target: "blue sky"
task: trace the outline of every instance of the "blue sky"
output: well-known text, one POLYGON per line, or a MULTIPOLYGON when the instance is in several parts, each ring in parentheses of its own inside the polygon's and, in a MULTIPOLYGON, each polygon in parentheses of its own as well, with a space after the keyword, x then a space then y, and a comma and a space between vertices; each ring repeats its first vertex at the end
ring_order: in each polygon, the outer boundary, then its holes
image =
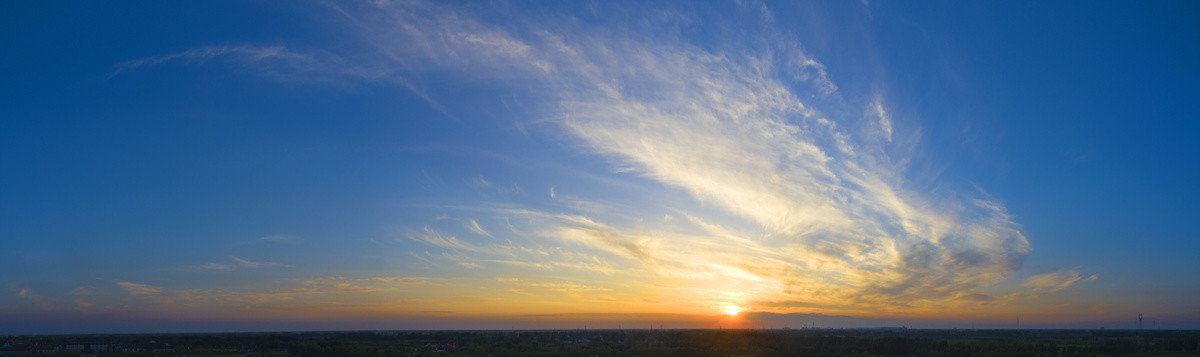
POLYGON ((0 133, 0 235, 8 248, 0 252, 2 332, 60 332, 411 328, 563 327, 665 321, 680 327, 730 326, 723 309, 738 305, 748 326, 834 315, 830 324, 907 324, 922 327, 1005 327, 1016 318, 1033 327, 1126 327, 1140 311, 1165 328, 1200 328, 1200 245, 1196 182, 1200 182, 1196 93, 1200 93, 1200 6, 1187 2, 944 3, 940 2, 494 3, 400 1, 291 3, 249 2, 6 3, 0 17, 3 118, 0 133))

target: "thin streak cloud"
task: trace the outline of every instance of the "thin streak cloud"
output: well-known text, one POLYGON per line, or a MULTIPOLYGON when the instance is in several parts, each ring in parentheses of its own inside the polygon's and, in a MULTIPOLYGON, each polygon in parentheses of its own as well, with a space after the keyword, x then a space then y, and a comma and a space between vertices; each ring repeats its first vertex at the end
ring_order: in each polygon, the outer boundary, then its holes
POLYGON ((466 226, 469 230, 479 235, 491 238, 495 237, 490 233, 484 229, 473 219, 468 219, 466 226))
POLYGON ((118 282, 115 284, 126 290, 131 295, 141 296, 158 295, 163 292, 163 288, 155 286, 130 282, 118 282))

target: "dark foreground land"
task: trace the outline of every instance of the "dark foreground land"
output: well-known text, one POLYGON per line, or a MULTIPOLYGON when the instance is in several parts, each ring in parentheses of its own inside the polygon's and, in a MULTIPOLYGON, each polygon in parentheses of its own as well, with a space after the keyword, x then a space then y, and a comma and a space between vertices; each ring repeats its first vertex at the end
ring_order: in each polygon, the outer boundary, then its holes
POLYGON ((107 335, 8 336, 0 355, 222 356, 1126 356, 1200 356, 1200 331, 970 330, 847 329, 807 329, 801 330, 600 330, 494 331, 398 331, 107 335))

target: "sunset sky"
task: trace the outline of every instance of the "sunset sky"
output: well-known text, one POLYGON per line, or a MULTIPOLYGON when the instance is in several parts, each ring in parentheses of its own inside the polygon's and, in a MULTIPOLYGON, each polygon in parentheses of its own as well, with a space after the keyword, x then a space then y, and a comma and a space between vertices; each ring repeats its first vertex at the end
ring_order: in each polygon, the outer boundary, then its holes
POLYGON ((1136 328, 1138 312, 1148 328, 1200 329, 1200 1, 1018 1, 640 2, 610 1, 383 1, 232 1, 2 2, 0 10, 0 334, 23 333, 381 329, 674 328, 824 327, 1017 328, 1116 328, 1136 328))

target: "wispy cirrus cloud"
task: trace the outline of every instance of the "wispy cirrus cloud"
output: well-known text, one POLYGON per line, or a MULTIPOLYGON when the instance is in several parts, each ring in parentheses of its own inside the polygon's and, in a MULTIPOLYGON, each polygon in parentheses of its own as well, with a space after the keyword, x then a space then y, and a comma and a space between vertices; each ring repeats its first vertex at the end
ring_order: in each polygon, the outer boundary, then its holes
POLYGON ((1094 274, 1085 278, 1080 274, 1077 269, 1062 270, 1048 273, 1040 274, 1028 277, 1022 284, 1022 286, 1033 288, 1037 292, 1056 292, 1067 288, 1081 281, 1090 281, 1097 280, 1099 276, 1094 274))
MULTIPOLYGON (((290 316, 333 316, 351 314, 366 316, 371 312, 387 311, 393 314, 414 309, 415 298, 404 299, 405 304, 398 304, 396 294, 407 292, 421 293, 421 289, 452 285, 443 279, 403 276, 378 276, 356 277, 327 276, 305 279, 286 279, 268 286, 232 286, 217 288, 171 288, 132 282, 115 282, 115 286, 124 291, 118 295, 92 287, 81 287, 72 292, 75 297, 75 310, 91 314, 119 314, 131 312, 143 313, 150 311, 160 315, 188 318, 220 316, 220 312, 239 311, 239 315, 251 314, 260 318, 286 318, 290 316)), ((27 289, 22 289, 20 297, 33 298, 38 296, 27 289)))
POLYGON ((432 229, 428 226, 425 226, 422 231, 410 231, 406 234, 408 238, 412 240, 429 244, 440 247, 462 252, 473 252, 478 253, 487 251, 482 247, 466 242, 464 242, 453 236, 444 234, 432 229))
POLYGON ((312 68, 319 61, 311 55, 298 53, 290 50, 283 46, 260 47, 245 45, 237 46, 212 46, 195 48, 176 53, 166 54, 131 60, 120 63, 115 66, 116 75, 123 71, 141 67, 159 65, 175 61, 192 62, 201 62, 221 58, 230 58, 243 61, 278 61, 287 64, 295 69, 300 70, 312 68))
POLYGON ((524 192, 519 185, 515 184, 509 186, 499 185, 488 180, 481 176, 478 176, 466 181, 468 186, 478 189, 483 189, 503 194, 512 194, 524 192))
POLYGON ((848 111, 823 98, 838 92, 822 64, 806 54, 799 45, 768 28, 758 30, 763 41, 714 49, 678 35, 647 36, 637 33, 562 24, 551 19, 548 26, 491 26, 460 7, 420 2, 339 6, 345 14, 372 29, 363 33, 368 40, 390 51, 411 70, 456 71, 469 66, 473 76, 541 82, 549 119, 593 153, 608 157, 643 177, 688 191, 699 203, 718 207, 728 214, 754 223, 760 228, 704 238, 656 231, 652 235, 581 220, 542 229, 547 235, 640 261, 664 274, 693 277, 734 277, 772 290, 769 300, 839 305, 911 307, 952 299, 1017 270, 1031 247, 1001 203, 982 197, 929 195, 908 188, 894 158, 886 148, 897 133, 881 99, 862 104, 876 119, 866 124, 834 115, 848 111), (858 135, 866 131, 850 125, 866 125, 880 135, 858 135), (674 249, 701 241, 700 248, 674 249))
POLYGON ((292 267, 292 266, 275 262, 258 261, 254 261, 240 258, 235 256, 230 256, 230 258, 240 266, 249 268, 272 267, 292 267))
POLYGON ((277 267, 282 267, 291 268, 295 266, 274 262, 260 261, 256 261, 240 258, 232 255, 228 258, 233 261, 230 263, 218 263, 212 262, 197 266, 194 268, 201 270, 226 270, 224 271, 235 270, 241 268, 254 268, 277 267))
POLYGON ((360 63, 351 63, 341 57, 322 51, 303 52, 290 49, 282 45, 259 46, 243 45, 210 46, 194 48, 179 52, 153 56, 122 62, 114 66, 112 76, 140 68, 165 65, 173 63, 200 64, 215 62, 223 62, 256 67, 260 73, 282 79, 287 78, 303 79, 332 78, 345 78, 349 77, 370 80, 387 79, 390 70, 385 67, 373 67, 365 66, 360 63))
POLYGON ((201 270, 234 270, 235 266, 231 264, 227 264, 213 263, 212 262, 197 266, 194 268, 201 270))
POLYGON ((481 227, 477 221, 473 219, 468 219, 465 224, 468 229, 473 232, 479 235, 489 237, 495 237, 491 233, 481 227))
MULTIPOLYGON (((570 147, 611 160, 609 171, 630 173, 690 196, 695 207, 658 207, 687 219, 631 224, 596 200, 576 199, 560 210, 516 208, 489 209, 492 220, 507 222, 509 232, 487 231, 473 218, 464 228, 493 240, 479 243, 428 227, 403 233, 409 240, 449 252, 440 258, 427 253, 419 259, 446 259, 458 266, 475 268, 498 264, 540 271, 562 269, 629 275, 662 287, 657 293, 683 300, 700 296, 708 303, 734 300, 761 309, 780 312, 825 308, 864 311, 891 311, 942 306, 949 301, 986 301, 994 298, 976 290, 1016 271, 1032 248, 1002 203, 973 192, 932 194, 909 186, 903 168, 908 152, 891 150, 908 133, 894 121, 880 95, 844 95, 821 63, 791 38, 771 27, 771 11, 761 3, 743 2, 727 16, 751 16, 765 25, 755 28, 722 26, 721 19, 652 8, 620 9, 613 23, 599 24, 567 14, 524 13, 507 7, 503 25, 480 8, 420 1, 340 2, 331 5, 372 48, 364 52, 380 54, 377 76, 342 75, 400 83, 434 103, 411 78, 430 73, 509 86, 538 99, 529 115, 554 127, 570 147), (738 36, 700 40, 688 33, 707 21, 738 36)), ((322 68, 331 62, 357 68, 342 58, 292 54, 283 49, 220 47, 135 60, 118 66, 122 70, 178 61, 232 58, 241 61, 274 61, 297 72, 342 73, 322 68)), ((470 187, 508 193, 507 189, 479 176, 466 182, 470 187)), ((551 201, 565 197, 551 188, 551 201)), ((653 206, 661 204, 646 200, 632 205, 653 206)))
POLYGON ((179 52, 164 54, 129 60, 116 64, 109 77, 114 77, 130 71, 151 67, 182 63, 195 65, 217 63, 232 64, 251 69, 252 73, 284 81, 342 82, 346 80, 390 82, 406 88, 449 117, 454 118, 441 104, 428 95, 426 91, 404 76, 396 72, 396 68, 388 64, 362 60, 351 60, 322 50, 301 51, 282 45, 262 45, 240 44, 238 45, 208 46, 193 48, 179 52))
POLYGON ((130 295, 143 296, 158 295, 163 292, 163 288, 146 284, 135 283, 131 282, 116 282, 116 285, 126 290, 130 295))

